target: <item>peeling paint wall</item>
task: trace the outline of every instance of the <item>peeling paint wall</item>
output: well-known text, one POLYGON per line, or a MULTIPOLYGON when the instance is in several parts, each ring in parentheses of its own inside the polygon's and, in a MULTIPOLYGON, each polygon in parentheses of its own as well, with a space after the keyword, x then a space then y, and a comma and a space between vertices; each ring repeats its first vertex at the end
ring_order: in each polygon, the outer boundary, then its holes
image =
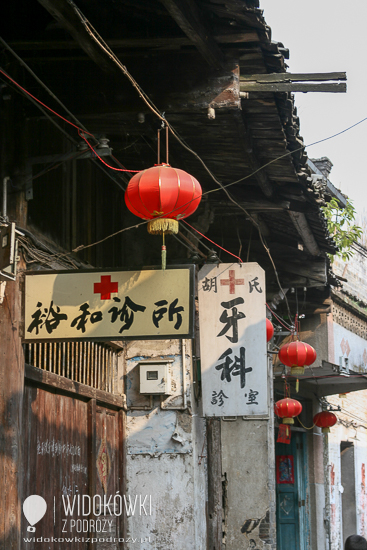
MULTIPOLYGON (((253 549, 260 550, 274 550, 276 546, 275 460, 274 439, 274 417, 271 413, 268 420, 251 420, 240 417, 234 417, 234 421, 221 421, 222 472, 225 483, 225 506, 224 510, 225 522, 224 528, 225 534, 225 550, 253 549)), ((272 377, 268 376, 269 396, 273 396, 272 377)), ((268 407, 273 410, 272 397, 268 407)))
POLYGON ((356 532, 367 538, 367 499, 366 476, 367 450, 367 391, 358 391, 348 395, 348 397, 342 400, 335 396, 329 399, 336 405, 342 403, 342 411, 338 413, 339 424, 332 429, 329 438, 329 450, 332 505, 336 506, 332 510, 332 550, 339 550, 344 543, 346 536, 353 533, 342 533, 343 516, 342 494, 344 490, 341 474, 341 461, 340 446, 342 441, 354 446, 354 470, 355 502, 349 504, 356 509, 356 532))
MULTIPOLYGON (((131 514, 127 521, 127 536, 141 542, 138 547, 142 550, 206 550, 206 460, 202 457, 205 437, 205 420, 199 416, 196 405, 192 397, 192 376, 191 341, 186 341, 183 349, 181 341, 169 341, 151 341, 129 342, 125 348, 124 372, 120 372, 120 377, 124 376, 128 408, 127 423, 127 495, 144 499, 148 494, 146 511, 138 506, 135 514, 131 514), (171 384, 171 395, 148 395, 140 394, 139 371, 139 362, 153 360, 169 360, 171 384)), ((127 543, 128 550, 135 549, 137 542, 127 543)))

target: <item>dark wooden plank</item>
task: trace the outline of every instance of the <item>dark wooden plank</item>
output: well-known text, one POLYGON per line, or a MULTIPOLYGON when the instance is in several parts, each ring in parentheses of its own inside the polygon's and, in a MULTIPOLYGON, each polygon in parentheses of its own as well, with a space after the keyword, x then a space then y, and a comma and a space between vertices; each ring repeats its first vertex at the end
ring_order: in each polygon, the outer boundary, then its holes
MULTIPOLYGON (((118 413, 119 449, 119 480, 118 489, 121 495, 126 495, 126 489, 127 485, 126 480, 126 441, 125 437, 126 419, 126 414, 124 410, 119 410, 118 413)), ((120 516, 119 525, 120 538, 126 539, 127 533, 127 520, 126 507, 124 507, 122 515, 120 516)), ((120 550, 123 550, 124 546, 123 543, 120 543, 120 550)))
POLYGON ((78 393, 78 396, 87 400, 92 399, 96 399, 96 401, 113 407, 117 409, 126 409, 126 400, 125 396, 116 395, 81 384, 81 383, 72 381, 50 372, 28 365, 25 366, 25 377, 37 383, 46 385, 53 388, 74 396, 78 393))
POLYGON ((314 256, 318 256, 320 254, 320 250, 318 245, 313 234, 304 213, 289 211, 289 215, 297 231, 301 237, 304 244, 309 253, 314 256))
POLYGON ((214 67, 219 68, 224 66, 224 56, 215 40, 200 20, 199 11, 194 0, 160 0, 167 10, 182 30, 190 39, 197 48, 207 62, 214 67))
POLYGON ((207 418, 207 454, 208 476, 208 547, 211 550, 222 550, 223 526, 223 505, 222 501, 223 497, 222 482, 221 445, 221 431, 220 418, 207 418))
MULTIPOLYGON (((96 475, 97 477, 96 462, 97 453, 96 446, 96 399, 91 399, 88 403, 88 493, 91 498, 91 500, 96 493, 96 475)), ((89 550, 93 550, 94 545, 91 541, 88 546, 89 550)), ((96 519, 92 513, 91 515, 91 519, 96 519)))
POLYGON ((347 87, 345 83, 342 82, 332 83, 310 84, 304 83, 299 84, 290 82, 278 83, 269 83, 247 82, 240 82, 240 91, 243 92, 321 92, 344 93, 347 91, 347 87))
MULTIPOLYGON (((163 49, 175 47, 187 46, 192 44, 192 40, 185 36, 183 37, 174 36, 170 37, 132 38, 126 38, 106 40, 107 44, 112 48, 117 49, 152 49, 156 48, 163 49)), ((80 48, 74 41, 47 41, 36 40, 32 41, 12 41, 9 45, 17 51, 34 51, 73 50, 80 48)), ((247 32, 240 32, 214 35, 215 42, 222 44, 229 44, 255 42, 259 42, 259 37, 256 31, 251 31, 247 32)))
POLYGON ((22 441, 21 418, 24 382, 24 360, 19 331, 19 327, 21 323, 21 293, 18 281, 6 283, 5 297, 0 309, 0 415, 2 420, 1 439, 0 437, 1 453, 0 488, 2 497, 0 504, 0 547, 6 549, 20 548, 21 524, 21 506, 22 488, 21 481, 22 463, 21 458, 22 441))
POLYGON ((241 75, 240 80, 249 82, 250 81, 274 83, 281 82, 300 82, 323 81, 327 81, 334 80, 343 81, 347 80, 347 76, 345 72, 319 73, 273 73, 269 74, 247 75, 241 75))
POLYGON ((106 55, 98 44, 91 37, 77 12, 74 4, 60 0, 38 0, 41 5, 65 28, 79 45, 100 68, 106 72, 122 74, 113 61, 106 55))

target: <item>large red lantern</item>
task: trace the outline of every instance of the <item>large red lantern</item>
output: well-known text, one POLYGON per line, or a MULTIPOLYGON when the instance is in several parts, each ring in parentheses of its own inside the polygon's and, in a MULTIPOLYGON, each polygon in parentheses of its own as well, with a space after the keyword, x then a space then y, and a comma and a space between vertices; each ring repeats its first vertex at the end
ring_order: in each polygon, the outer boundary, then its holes
POLYGON ((313 347, 306 343, 298 341, 294 341, 284 345, 280 349, 278 355, 280 361, 285 365, 291 367, 291 375, 299 375, 304 373, 304 366, 309 366, 316 360, 317 356, 315 349, 313 347))
POLYGON ((274 334, 274 327, 270 320, 267 317, 266 320, 266 332, 267 342, 269 342, 272 338, 274 334))
POLYGON ((198 208, 202 194, 202 190, 198 181, 192 176, 183 170, 174 168, 167 164, 160 164, 138 173, 131 178, 125 193, 125 201, 128 208, 135 215, 145 220, 150 220, 148 224, 148 232, 152 234, 178 233, 179 227, 178 221, 191 215, 198 208))
POLYGON ((337 420, 337 419, 336 415, 329 411, 323 411, 318 413, 314 416, 313 421, 315 425, 321 428, 323 433, 329 433, 330 431, 330 427, 334 426, 336 424, 337 420))
POLYGON ((300 402, 294 399, 289 398, 285 398, 280 400, 275 403, 274 408, 275 414, 279 417, 283 419, 283 424, 294 424, 293 418, 299 415, 302 410, 302 406, 300 402))

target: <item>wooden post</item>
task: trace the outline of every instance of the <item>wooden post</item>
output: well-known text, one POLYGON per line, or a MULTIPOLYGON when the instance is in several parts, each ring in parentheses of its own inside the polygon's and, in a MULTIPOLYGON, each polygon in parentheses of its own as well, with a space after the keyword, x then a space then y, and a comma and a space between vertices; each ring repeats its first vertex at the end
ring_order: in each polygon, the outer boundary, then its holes
MULTIPOLYGON (((88 472, 88 483, 89 495, 92 500, 96 492, 96 479, 97 471, 96 458, 97 454, 96 445, 96 399, 91 399, 88 403, 88 472)), ((90 542, 87 548, 93 549, 94 545, 90 542)))
MULTIPOLYGON (((5 295, 0 307, 0 446, 1 450, 0 473, 0 492, 1 496, 0 509, 1 524, 0 531, 0 547, 9 550, 17 550, 21 549, 22 491, 22 426, 24 382, 24 358, 20 330, 22 315, 21 290, 21 281, 18 275, 16 281, 6 282, 5 295)), ((17 98, 10 101, 4 102, 0 110, 1 125, 0 142, 0 177, 1 185, 5 176, 13 178, 17 171, 23 167, 25 131, 19 133, 20 117, 16 115, 22 110, 17 108, 17 98)), ((24 198, 24 193, 17 193, 8 198, 8 215, 10 220, 24 226, 26 218, 26 210, 24 198)), ((24 268, 24 264, 20 262, 17 269, 24 268)))
MULTIPOLYGON (((119 445, 119 488, 121 496, 126 494, 126 442, 125 438, 126 424, 126 414, 124 410, 120 409, 118 413, 118 423, 119 445)), ((126 507, 124 507, 122 515, 120 516, 119 529, 119 538, 126 539, 127 527, 127 520, 126 507)), ((124 544, 120 542, 119 546, 121 549, 124 548, 124 544)))
POLYGON ((208 550, 222 550, 223 526, 223 507, 222 476, 221 445, 221 429, 220 418, 207 418, 207 454, 208 476, 208 550))

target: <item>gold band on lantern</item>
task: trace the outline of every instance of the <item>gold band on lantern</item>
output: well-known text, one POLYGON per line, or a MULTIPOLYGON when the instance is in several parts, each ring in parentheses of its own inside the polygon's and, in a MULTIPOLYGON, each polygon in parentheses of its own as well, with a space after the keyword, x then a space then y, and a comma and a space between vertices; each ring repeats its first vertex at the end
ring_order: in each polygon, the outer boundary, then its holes
POLYGON ((176 219, 161 218, 156 219, 148 221, 147 229, 150 234, 155 234, 172 233, 177 234, 179 230, 179 223, 176 219))
POLYGON ((296 366, 292 366, 291 369, 291 374, 294 375, 303 375, 305 370, 305 368, 304 367, 296 366))

